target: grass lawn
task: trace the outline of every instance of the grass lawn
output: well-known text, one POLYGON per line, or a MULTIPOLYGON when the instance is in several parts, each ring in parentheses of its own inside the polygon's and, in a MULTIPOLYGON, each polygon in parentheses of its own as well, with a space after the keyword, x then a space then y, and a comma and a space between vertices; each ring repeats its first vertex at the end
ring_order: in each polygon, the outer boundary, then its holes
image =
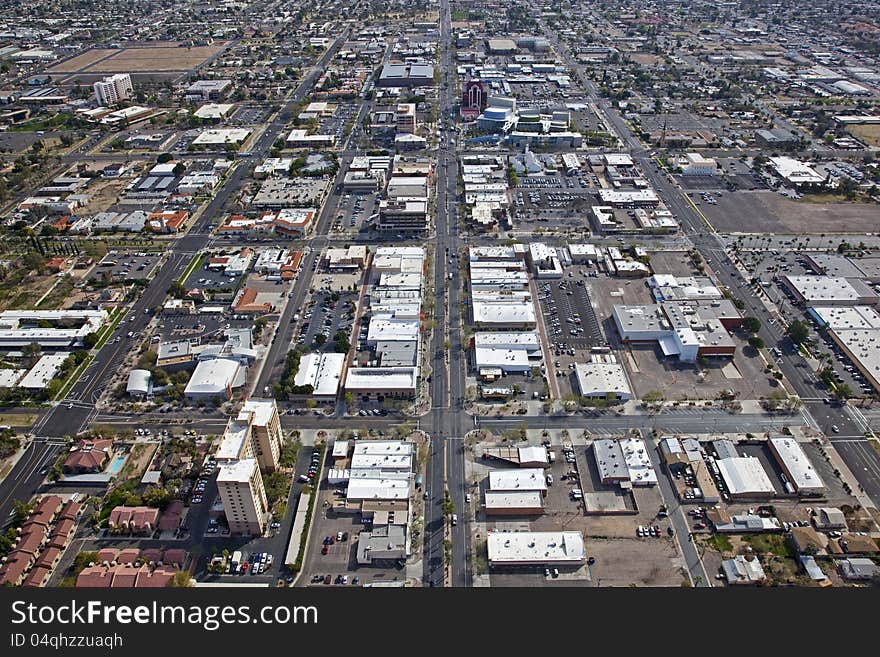
POLYGON ((803 195, 800 201, 809 203, 820 204, 851 203, 858 202, 848 198, 844 195, 840 194, 822 193, 824 194, 807 194, 803 195))
POLYGON ((733 548, 731 541, 728 537, 720 534, 715 534, 706 541, 707 546, 722 554, 726 552, 732 552, 733 548))
POLYGON ((749 545, 759 554, 771 554, 777 556, 790 558, 794 557, 794 553, 782 535, 765 533, 761 534, 751 535, 742 537, 743 542, 749 545))
POLYGON ((37 415, 32 413, 10 413, 8 414, 0 414, 0 425, 7 425, 13 427, 31 426, 37 420, 37 415))

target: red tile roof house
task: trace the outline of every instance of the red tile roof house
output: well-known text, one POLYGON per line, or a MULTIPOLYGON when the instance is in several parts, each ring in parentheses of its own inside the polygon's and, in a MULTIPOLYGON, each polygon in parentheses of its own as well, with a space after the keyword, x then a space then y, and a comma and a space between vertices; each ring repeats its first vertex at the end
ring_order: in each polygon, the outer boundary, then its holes
POLYGON ((48 495, 40 499, 35 506, 28 521, 38 523, 47 526, 52 522, 62 507, 62 500, 59 496, 53 495, 48 495))
POLYGON ((76 587, 81 588, 109 588, 113 579, 113 572, 99 565, 89 566, 82 570, 77 577, 76 583, 76 587))
POLYGON ((189 217, 189 213, 184 210, 175 211, 167 210, 162 210, 148 215, 147 222, 148 227, 155 232, 160 233, 178 233, 189 217))
POLYGON ((175 548, 166 550, 162 558, 163 563, 167 565, 173 565, 182 569, 186 563, 188 554, 186 550, 177 548, 175 548))
POLYGON ((46 566, 36 565, 31 570, 23 582, 22 586, 29 587, 43 587, 49 579, 52 569, 46 566))
POLYGON ((182 517, 184 506, 183 501, 179 500, 173 500, 168 506, 161 516, 158 523, 158 529, 161 531, 176 531, 179 527, 182 521, 182 517))
POLYGON ((160 561, 162 561, 162 550, 158 548, 149 548, 141 551, 141 555, 140 557, 142 561, 148 564, 155 564, 160 561))
POLYGON ((169 586, 174 574, 178 571, 165 567, 157 567, 151 572, 147 569, 141 569, 138 573, 134 586, 138 588, 163 588, 169 586))
POLYGON ((49 546, 41 554, 34 567, 47 567, 51 569, 55 567, 60 559, 61 555, 63 554, 63 550, 56 547, 49 546))
POLYGON ((119 533, 128 532, 138 534, 148 534, 153 532, 157 524, 159 512, 158 509, 141 506, 135 507, 120 506, 112 509, 108 522, 110 529, 119 533))
POLYGON ((63 550, 67 545, 74 534, 75 522, 70 519, 63 519, 56 523, 49 540, 49 547, 56 547, 63 550))
POLYGON ((112 452, 113 441, 105 439, 99 440, 81 440, 76 450, 70 453, 62 466, 65 473, 81 474, 98 473, 102 471, 112 452))
POLYGON ((68 519, 76 521, 82 510, 82 506, 80 503, 70 500, 63 508, 59 516, 59 520, 68 519))
POLYGON ((136 582, 138 574, 141 570, 148 570, 146 566, 138 567, 127 565, 118 565, 111 568, 113 575, 111 586, 113 588, 133 588, 136 582))
POLYGON ((105 548, 98 551, 98 556, 97 561, 102 564, 105 563, 109 564, 115 561, 118 553, 118 550, 111 548, 105 548))
POLYGON ((32 554, 35 560, 42 548, 47 538, 48 534, 47 528, 37 525, 32 525, 27 532, 22 532, 15 546, 15 551, 32 554))
POLYGON ((119 551, 115 560, 117 564, 133 564, 140 560, 140 550, 137 548, 126 548, 119 551))
POLYGON ((33 555, 27 553, 23 553, 16 550, 7 555, 6 561, 0 568, 0 585, 6 585, 17 586, 21 584, 27 571, 33 562, 33 555))

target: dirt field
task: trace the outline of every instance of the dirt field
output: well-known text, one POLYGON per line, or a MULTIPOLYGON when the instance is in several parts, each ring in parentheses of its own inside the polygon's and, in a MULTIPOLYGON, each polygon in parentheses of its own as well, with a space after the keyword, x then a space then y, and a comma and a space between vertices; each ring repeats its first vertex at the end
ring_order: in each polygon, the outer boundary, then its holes
POLYGON ((155 47, 131 48, 120 50, 118 54, 108 58, 84 69, 86 71, 92 73, 121 71, 132 72, 177 71, 186 71, 195 67, 222 50, 224 43, 213 46, 186 48, 176 47, 155 47))
POLYGON ((821 204, 788 199, 775 192, 738 192, 724 195, 715 206, 702 205, 701 210, 718 232, 735 233, 769 233, 792 234, 846 233, 876 232, 879 209, 876 204, 860 203, 835 203, 821 204))
POLYGON ((84 53, 52 67, 47 71, 51 73, 70 73, 79 72, 103 58, 118 51, 111 49, 96 49, 84 53))
POLYGON ((645 53, 631 54, 630 57, 634 62, 646 67, 655 67, 661 62, 661 58, 659 56, 645 53))
POLYGON ((655 586, 676 587, 688 579, 682 567, 673 539, 666 537, 654 539, 626 538, 599 538, 587 536, 587 549, 589 554, 595 557, 596 562, 590 569, 594 585, 599 587, 622 586, 655 586))
POLYGON ((126 179, 122 179, 100 180, 90 187, 90 195, 88 204, 79 211, 84 215, 93 214, 106 211, 116 203, 119 196, 130 180, 126 179))
POLYGON ((868 124, 864 125, 854 125, 849 127, 848 130, 855 138, 866 141, 869 145, 876 146, 880 146, 880 124, 868 124))

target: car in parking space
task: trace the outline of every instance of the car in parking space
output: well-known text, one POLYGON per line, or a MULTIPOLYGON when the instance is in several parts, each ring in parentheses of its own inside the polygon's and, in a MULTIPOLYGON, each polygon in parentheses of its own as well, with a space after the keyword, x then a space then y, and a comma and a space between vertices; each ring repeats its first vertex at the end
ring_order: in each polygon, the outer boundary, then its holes
POLYGON ((329 552, 329 548, 327 544, 326 544, 322 546, 321 553, 323 555, 327 555, 329 552))

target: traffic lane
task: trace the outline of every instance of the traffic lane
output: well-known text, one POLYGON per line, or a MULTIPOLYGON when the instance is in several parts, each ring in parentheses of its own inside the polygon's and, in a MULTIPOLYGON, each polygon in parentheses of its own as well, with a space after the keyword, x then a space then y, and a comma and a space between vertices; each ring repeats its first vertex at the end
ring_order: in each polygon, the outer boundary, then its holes
POLYGON ((0 526, 5 527, 11 522, 15 501, 26 502, 37 492, 45 478, 45 474, 58 457, 63 446, 37 441, 32 441, 25 452, 0 485, 0 526))
POLYGON ((877 504, 880 499, 880 456, 867 440, 852 440, 848 441, 835 441, 832 445, 850 469, 866 494, 877 504))

